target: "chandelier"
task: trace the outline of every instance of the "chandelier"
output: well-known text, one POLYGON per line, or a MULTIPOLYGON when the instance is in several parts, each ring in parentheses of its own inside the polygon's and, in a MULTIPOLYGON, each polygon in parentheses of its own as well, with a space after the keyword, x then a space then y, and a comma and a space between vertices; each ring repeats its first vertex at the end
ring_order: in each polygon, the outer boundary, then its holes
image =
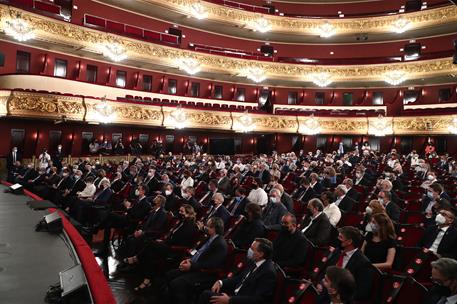
POLYGON ((191 58, 181 58, 183 59, 178 59, 179 68, 183 70, 187 73, 191 75, 197 74, 197 73, 201 71, 201 67, 199 62, 195 59, 191 58))
POLYGON ((124 48, 121 44, 117 43, 107 43, 102 46, 103 55, 109 58, 113 61, 118 62, 125 60, 127 57, 126 52, 124 48))
POLYGON ((457 117, 454 117, 452 121, 450 126, 448 128, 449 132, 453 134, 456 134, 457 136, 457 117))
POLYGON ((329 73, 323 72, 319 72, 321 73, 314 73, 309 75, 310 80, 316 85, 320 87, 325 87, 332 83, 331 76, 329 73))
POLYGON ((208 16, 208 12, 204 5, 203 6, 199 0, 198 2, 194 2, 194 3, 190 5, 190 12, 192 16, 199 20, 206 19, 208 16))
POLYGON ((407 74, 405 72, 396 70, 398 71, 391 71, 384 74, 384 81, 388 83, 395 86, 400 84, 404 82, 407 78, 407 74))
POLYGON ((400 34, 401 33, 403 33, 409 29, 411 25, 411 22, 408 20, 402 17, 400 17, 393 22, 391 26, 393 31, 400 34))
POLYGON ((300 124, 299 129, 299 133, 307 135, 314 135, 320 133, 322 129, 321 128, 319 121, 314 117, 314 114, 311 114, 304 122, 300 124))
POLYGON ((246 69, 245 69, 243 73, 247 78, 257 83, 259 83, 263 81, 267 78, 263 69, 258 67, 250 67, 246 69))
POLYGON ((334 25, 328 22, 324 22, 317 28, 320 37, 325 38, 326 38, 330 37, 334 35, 336 31, 336 29, 334 25))
POLYGON ((185 111, 183 110, 181 106, 178 106, 177 108, 170 113, 169 122, 172 125, 176 128, 179 129, 186 127, 187 123, 187 115, 185 111))
POLYGON ((255 129, 255 125, 254 121, 252 117, 248 112, 249 111, 245 111, 242 116, 239 117, 236 121, 235 129, 237 130, 245 133, 253 131, 255 129))
POLYGON ((257 19, 252 21, 251 23, 251 27, 252 27, 254 31, 259 31, 257 32, 265 33, 271 31, 272 27, 270 22, 266 19, 264 17, 260 17, 257 19))
POLYGON ((21 42, 24 42, 34 38, 35 36, 33 29, 30 26, 27 21, 26 21, 19 16, 14 19, 12 19, 5 21, 4 28, 6 35, 10 36, 17 40, 21 42))
POLYGON ((105 95, 95 107, 96 115, 97 120, 101 123, 107 124, 113 122, 116 118, 116 114, 112 107, 108 103, 105 95))
POLYGON ((384 136, 393 133, 392 122, 387 118, 380 114, 375 120, 369 120, 368 132, 370 135, 379 136, 384 136))

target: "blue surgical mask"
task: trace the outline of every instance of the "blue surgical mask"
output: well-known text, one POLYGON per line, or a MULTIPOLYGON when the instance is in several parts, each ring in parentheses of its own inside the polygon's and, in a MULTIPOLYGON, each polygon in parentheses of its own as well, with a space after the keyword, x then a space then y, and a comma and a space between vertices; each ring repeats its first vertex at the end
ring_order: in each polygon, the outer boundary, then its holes
POLYGON ((433 199, 433 192, 429 191, 427 191, 427 197, 431 199, 433 199))
POLYGON ((250 247, 247 252, 247 257, 249 260, 253 260, 254 256, 254 253, 252 249, 250 247))

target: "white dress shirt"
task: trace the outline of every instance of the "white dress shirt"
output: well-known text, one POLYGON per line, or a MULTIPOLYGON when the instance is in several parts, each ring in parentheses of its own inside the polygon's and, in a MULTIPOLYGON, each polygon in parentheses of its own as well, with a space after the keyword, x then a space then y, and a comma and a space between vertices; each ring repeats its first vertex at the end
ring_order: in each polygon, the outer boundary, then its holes
POLYGON ((268 197, 267 193, 263 189, 259 187, 259 188, 251 190, 248 196, 248 200, 253 203, 257 204, 261 206, 265 206, 268 202, 268 197))
POLYGON ((327 216, 332 226, 336 226, 340 220, 341 218, 341 211, 338 206, 337 207, 334 203, 330 203, 328 206, 324 207, 323 211, 327 216))
POLYGON ((189 178, 185 179, 182 180, 180 186, 181 184, 181 189, 182 191, 189 187, 193 187, 194 185, 194 179, 193 181, 192 177, 187 177, 189 178))
POLYGON ((343 261, 342 268, 346 268, 347 264, 352 256, 358 249, 359 248, 356 248, 351 251, 346 252, 343 258, 343 261))
POLYGON ((90 197, 91 197, 95 194, 96 190, 96 188, 94 184, 88 183, 84 189, 84 190, 78 193, 79 197, 85 198, 90 197))
POLYGON ((440 230, 435 240, 429 249, 431 251, 435 253, 437 253, 438 248, 444 236, 444 235, 449 227, 450 226, 445 226, 447 227, 440 228, 440 230))

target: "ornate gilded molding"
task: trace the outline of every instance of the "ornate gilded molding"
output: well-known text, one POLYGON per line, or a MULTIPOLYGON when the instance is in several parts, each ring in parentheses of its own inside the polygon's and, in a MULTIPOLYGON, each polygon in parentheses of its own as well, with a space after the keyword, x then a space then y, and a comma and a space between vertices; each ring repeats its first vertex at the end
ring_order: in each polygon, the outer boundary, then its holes
POLYGON ((7 105, 8 101, 11 95, 11 91, 5 90, 0 90, 0 116, 4 116, 8 114, 7 105))
POLYGON ((83 120, 85 111, 84 106, 82 102, 82 98, 47 94, 36 94, 21 92, 13 92, 8 100, 7 109, 8 115, 20 117, 30 117, 54 119, 60 119, 65 116, 66 119, 73 120, 83 120))
MULTIPOLYGON (((312 35, 318 35, 318 29, 324 22, 328 21, 335 29, 335 35, 345 35, 357 33, 381 33, 392 32, 392 26, 400 17, 410 24, 411 28, 417 29, 435 26, 457 22, 457 7, 451 5, 443 7, 405 14, 375 17, 357 18, 322 19, 316 18, 296 18, 256 13, 228 7, 208 2, 196 0, 142 0, 140 1, 162 6, 190 17, 190 6, 196 2, 200 2, 205 7, 208 14, 208 19, 219 22, 223 22, 243 27, 247 26, 256 20, 261 17, 266 19, 271 26, 271 32, 281 32, 312 35)), ((102 0, 99 2, 106 2, 102 0)))
POLYGON ((258 67, 264 70, 268 79, 289 79, 302 83, 310 81, 305 76, 316 73, 331 73, 333 82, 350 82, 384 81, 383 75, 388 72, 400 70, 408 74, 408 79, 426 78, 452 74, 457 74, 457 65, 452 65, 452 58, 447 58, 390 64, 378 65, 366 65, 324 66, 263 62, 206 54, 149 43, 95 30, 34 14, 14 8, 10 8, 4 5, 0 5, 0 30, 3 30, 3 23, 12 15, 20 14, 35 30, 37 39, 51 43, 70 45, 81 48, 86 51, 100 54, 100 46, 107 42, 118 41, 126 50, 129 58, 146 64, 151 62, 163 66, 177 67, 176 59, 190 57, 199 61, 203 71, 208 72, 240 75, 240 72, 250 67, 258 67))
MULTIPOLYGON (((0 106, 7 104, 8 112, 7 116, 21 118, 35 118, 52 120, 61 119, 63 115, 69 120, 78 121, 97 122, 95 106, 101 101, 96 99, 27 92, 22 92, 4 90, 0 92, 0 106)), ((142 105, 120 102, 108 101, 116 114, 113 124, 121 124, 175 128, 176 126, 167 122, 171 114, 176 108, 163 106, 142 105)), ((448 127, 450 126, 454 117, 450 115, 436 115, 434 116, 402 117, 385 117, 393 127, 393 134, 401 135, 450 134, 448 127)), ((184 108, 187 118, 187 124, 185 128, 194 129, 237 131, 233 127, 234 122, 238 120, 244 113, 236 112, 200 110, 184 108)), ((255 125, 254 132, 286 133, 297 133, 299 126, 309 117, 305 116, 263 114, 250 114, 255 125)), ((361 118, 315 117, 321 128, 320 134, 333 134, 366 135, 370 124, 374 122, 377 118, 361 118)))

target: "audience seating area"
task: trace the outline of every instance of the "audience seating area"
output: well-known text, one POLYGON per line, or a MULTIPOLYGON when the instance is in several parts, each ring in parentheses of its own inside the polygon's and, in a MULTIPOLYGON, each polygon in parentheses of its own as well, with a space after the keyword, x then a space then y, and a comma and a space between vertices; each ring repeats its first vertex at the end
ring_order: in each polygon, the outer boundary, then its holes
POLYGON ((0 0, 0 3, 4 3, 17 6, 22 8, 34 10, 37 10, 41 12, 46 14, 50 14, 51 16, 56 17, 60 16, 61 12, 61 8, 60 6, 55 4, 51 1, 43 0, 42 1, 36 0, 0 0))
POLYGON ((190 43, 189 44, 189 48, 195 51, 203 52, 216 55, 228 56, 233 57, 252 60, 273 61, 275 59, 271 56, 266 56, 263 54, 255 52, 251 52, 243 50, 226 48, 214 46, 190 43))

